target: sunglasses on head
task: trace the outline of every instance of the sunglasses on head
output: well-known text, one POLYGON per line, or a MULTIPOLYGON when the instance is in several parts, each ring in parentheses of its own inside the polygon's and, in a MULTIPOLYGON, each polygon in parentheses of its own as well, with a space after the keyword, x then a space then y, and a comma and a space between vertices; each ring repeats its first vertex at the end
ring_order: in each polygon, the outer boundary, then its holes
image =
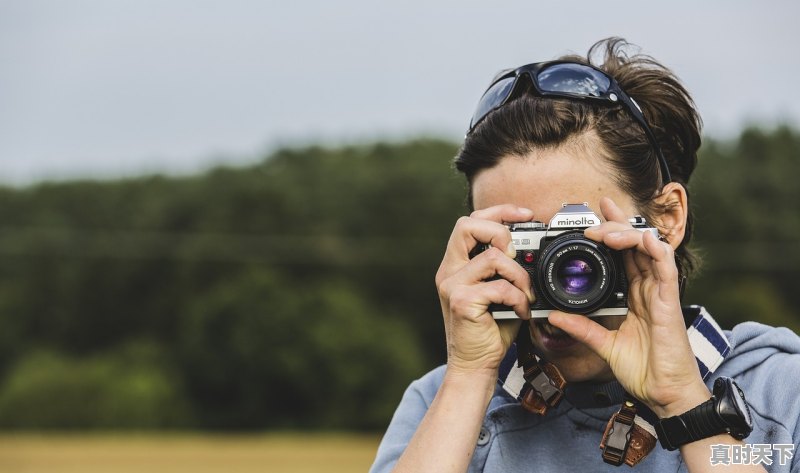
POLYGON ((648 125, 641 110, 634 100, 627 95, 613 78, 595 67, 579 63, 560 61, 551 61, 525 65, 501 75, 493 81, 481 98, 471 121, 467 135, 492 111, 501 107, 509 101, 523 94, 529 89, 521 85, 520 77, 527 76, 535 94, 542 97, 555 97, 576 100, 585 100, 613 105, 622 104, 644 131, 658 158, 663 185, 672 181, 667 163, 651 129, 648 125))

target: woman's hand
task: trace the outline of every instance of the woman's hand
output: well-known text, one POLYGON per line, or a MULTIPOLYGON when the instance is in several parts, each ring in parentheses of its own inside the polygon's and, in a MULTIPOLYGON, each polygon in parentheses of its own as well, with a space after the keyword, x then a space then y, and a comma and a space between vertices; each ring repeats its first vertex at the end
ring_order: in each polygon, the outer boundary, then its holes
POLYGON ((531 292, 529 278, 525 270, 515 261, 510 231, 503 223, 531 221, 532 211, 509 205, 502 205, 474 212, 470 217, 463 217, 456 223, 436 277, 436 284, 441 303, 447 337, 448 365, 443 380, 408 445, 392 471, 410 471, 462 472, 468 469, 485 415, 496 386, 497 368, 517 332, 520 321, 503 321, 501 328, 488 311, 489 304, 496 303, 511 306, 521 318, 530 319, 529 299, 531 292), (468 254, 479 244, 488 244, 492 247, 471 259, 468 254))
POLYGON ((514 340, 520 324, 519 320, 496 322, 488 311, 489 305, 495 303, 512 307, 521 320, 530 320, 529 302, 532 298, 529 276, 525 270, 513 259, 515 255, 510 232, 503 223, 528 222, 534 217, 532 211, 511 205, 501 205, 473 212, 470 216, 460 218, 454 228, 435 279, 443 313, 447 343, 448 372, 496 371, 508 348, 514 340), (470 260, 469 252, 481 243, 492 246, 470 260))
POLYGON ((628 218, 612 200, 606 198, 601 201, 601 211, 607 222, 586 230, 585 235, 616 250, 625 250, 623 258, 629 284, 629 311, 625 320, 617 330, 609 330, 587 317, 557 312, 550 313, 549 321, 589 347, 609 364, 616 378, 629 393, 646 404, 661 418, 680 414, 710 398, 710 393, 703 382, 688 340, 681 309, 677 269, 675 264, 673 248, 666 242, 660 241, 652 233, 635 230, 628 222, 628 218))

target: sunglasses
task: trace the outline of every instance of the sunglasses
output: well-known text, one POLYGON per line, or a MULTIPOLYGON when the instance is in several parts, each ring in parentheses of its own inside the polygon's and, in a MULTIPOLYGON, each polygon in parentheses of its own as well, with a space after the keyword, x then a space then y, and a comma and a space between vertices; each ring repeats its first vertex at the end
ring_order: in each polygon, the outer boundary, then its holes
POLYGON ((550 61, 526 65, 504 73, 497 77, 482 96, 471 120, 467 135, 489 114, 530 89, 521 85, 520 77, 527 76, 536 95, 543 97, 556 97, 577 100, 585 100, 612 105, 622 104, 644 131, 658 158, 663 185, 672 181, 667 163, 651 129, 647 124, 644 116, 638 104, 624 92, 617 82, 609 75, 595 67, 579 63, 560 61, 550 61))

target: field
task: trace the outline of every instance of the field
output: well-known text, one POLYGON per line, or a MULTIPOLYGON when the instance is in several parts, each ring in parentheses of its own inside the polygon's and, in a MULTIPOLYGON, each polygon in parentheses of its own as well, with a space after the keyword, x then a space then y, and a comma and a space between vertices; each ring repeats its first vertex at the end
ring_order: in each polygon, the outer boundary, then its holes
POLYGON ((245 435, 159 434, 154 435, 138 434, 75 435, 67 434, 22 435, 0 434, 0 472, 7 473, 163 473, 195 473, 218 472, 233 473, 268 472, 272 473, 365 472, 371 464, 380 439, 378 435, 322 434, 292 434, 245 435))

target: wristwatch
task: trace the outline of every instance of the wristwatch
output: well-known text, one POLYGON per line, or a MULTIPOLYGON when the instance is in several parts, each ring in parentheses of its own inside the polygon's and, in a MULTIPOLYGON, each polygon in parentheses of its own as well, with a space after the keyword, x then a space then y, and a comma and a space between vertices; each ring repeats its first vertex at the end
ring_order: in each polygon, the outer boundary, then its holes
POLYGON ((711 399, 680 415, 662 419, 655 423, 655 427, 658 438, 663 448, 669 450, 674 450, 685 444, 726 432, 739 441, 745 438, 752 432, 752 418, 742 390, 731 378, 721 377, 715 380, 711 399))

